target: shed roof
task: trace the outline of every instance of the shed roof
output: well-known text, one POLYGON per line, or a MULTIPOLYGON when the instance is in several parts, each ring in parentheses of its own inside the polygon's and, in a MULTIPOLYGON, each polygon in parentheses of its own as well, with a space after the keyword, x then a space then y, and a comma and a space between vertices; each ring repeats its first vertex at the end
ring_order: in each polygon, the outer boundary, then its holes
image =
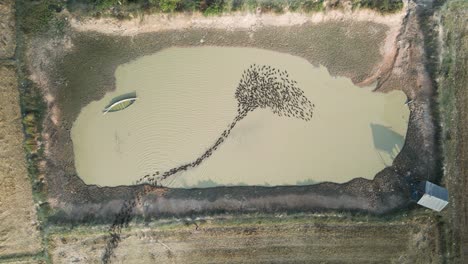
POLYGON ((423 189, 424 193, 417 203, 421 205, 436 211, 441 211, 448 203, 448 193, 447 189, 444 188, 434 184, 428 181, 427 181, 422 184, 424 184, 423 189))

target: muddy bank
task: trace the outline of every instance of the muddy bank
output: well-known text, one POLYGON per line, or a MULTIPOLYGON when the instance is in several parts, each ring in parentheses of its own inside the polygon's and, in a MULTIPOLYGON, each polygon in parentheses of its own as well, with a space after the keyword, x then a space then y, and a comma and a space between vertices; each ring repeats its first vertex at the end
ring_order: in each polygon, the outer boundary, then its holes
POLYGON ((247 13, 237 12, 215 16, 205 16, 200 13, 154 14, 148 15, 143 15, 137 19, 127 20, 118 20, 114 18, 88 19, 90 18, 73 17, 70 21, 73 29, 82 32, 92 31, 108 35, 121 36, 134 36, 144 33, 150 33, 166 31, 194 29, 207 29, 207 28, 224 30, 248 30, 253 32, 263 27, 281 27, 298 26, 306 24, 321 24, 327 22, 341 22, 345 21, 354 22, 371 22, 384 25, 391 27, 398 27, 405 13, 401 12, 387 15, 383 15, 377 12, 366 9, 354 11, 348 11, 330 10, 326 12, 318 12, 310 14, 286 12, 282 14, 255 12, 257 13, 247 13))
POLYGON ((415 13, 409 12, 401 29, 371 22, 355 21, 331 21, 324 23, 307 23, 283 27, 263 26, 253 31, 245 29, 227 31, 211 28, 199 28, 148 33, 131 36, 115 36, 85 31, 81 32, 70 30, 65 38, 70 45, 47 47, 48 40, 37 40, 30 46, 31 70, 44 75, 42 88, 48 96, 50 118, 45 122, 44 136, 47 140, 47 163, 45 167, 50 205, 57 210, 56 221, 72 219, 79 221, 93 219, 110 220, 119 209, 122 202, 144 188, 149 192, 138 206, 138 214, 148 217, 213 213, 217 212, 286 211, 311 211, 329 209, 358 210, 376 213, 383 213, 409 205, 409 183, 417 179, 432 179, 433 141, 432 123, 429 102, 431 87, 424 80, 424 54, 419 52, 420 38, 415 13), (115 89, 114 71, 118 65, 172 46, 196 46, 200 45, 254 47, 283 52, 303 57, 313 64, 326 66, 332 75, 349 77, 356 83, 379 80, 378 89, 385 91, 401 89, 414 101, 409 105, 411 112, 405 145, 391 166, 378 173, 374 180, 356 179, 344 184, 325 183, 309 186, 269 187, 223 187, 204 189, 180 190, 140 186, 104 188, 85 185, 76 174, 70 135, 71 126, 82 108, 91 101, 100 99, 108 91, 115 89), (51 70, 41 62, 41 58, 54 58, 51 70), (391 41, 390 35, 398 39, 391 41))

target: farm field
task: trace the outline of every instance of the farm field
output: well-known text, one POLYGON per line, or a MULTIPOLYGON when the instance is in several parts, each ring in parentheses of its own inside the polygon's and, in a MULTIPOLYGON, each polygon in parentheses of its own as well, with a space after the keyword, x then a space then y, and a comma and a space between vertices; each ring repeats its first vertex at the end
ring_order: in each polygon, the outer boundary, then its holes
POLYGON ((23 139, 19 101, 17 86, 16 72, 14 67, 0 64, 0 156, 1 159, 0 168, 0 261, 5 257, 19 255, 34 255, 41 251, 41 239, 39 230, 40 224, 36 216, 36 209, 33 201, 31 185, 29 180, 25 157, 22 145, 23 139))
MULTIPOLYGON (((438 245, 439 236, 436 221, 430 216, 413 216, 398 220, 386 221, 372 219, 319 215, 303 215, 251 216, 201 219, 188 222, 179 221, 162 223, 157 221, 147 224, 133 224, 122 233, 122 241, 111 259, 112 263, 283 263, 436 263, 441 261, 438 245)), ((84 227, 70 229, 57 227, 52 229, 50 238, 48 251, 54 263, 100 263, 102 250, 106 242, 105 227, 84 227)))

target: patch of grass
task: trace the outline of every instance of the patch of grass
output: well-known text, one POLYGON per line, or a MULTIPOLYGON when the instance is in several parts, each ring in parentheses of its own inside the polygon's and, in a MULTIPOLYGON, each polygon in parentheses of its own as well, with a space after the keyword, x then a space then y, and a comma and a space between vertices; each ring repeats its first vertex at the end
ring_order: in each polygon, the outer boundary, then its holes
POLYGON ((20 88, 21 95, 20 104, 23 117, 22 121, 25 135, 24 147, 28 164, 28 170, 32 183, 33 195, 37 203, 41 204, 37 214, 44 214, 38 218, 42 221, 46 221, 49 209, 47 204, 42 203, 47 200, 45 192, 45 187, 42 179, 39 179, 39 173, 38 164, 41 159, 44 150, 41 141, 42 123, 46 109, 45 104, 42 99, 42 95, 37 87, 31 81, 24 81, 20 88))
POLYGON ((95 3, 95 8, 98 10, 102 10, 115 6, 119 5, 120 1, 121 0, 96 0, 95 3))
POLYGON ((319 12, 324 10, 324 0, 307 0, 302 3, 302 10, 304 10, 306 12, 319 12))
POLYGON ((158 5, 161 11, 164 12, 168 13, 173 12, 177 9, 178 4, 182 1, 180 0, 159 0, 158 3, 159 1, 158 5))
MULTIPOLYGON (((51 213, 51 208, 47 200, 47 188, 44 182, 44 178, 40 174, 39 163, 43 158, 44 151, 41 134, 42 130, 42 123, 45 115, 46 107, 45 103, 42 99, 42 95, 38 88, 29 79, 25 79, 20 82, 20 105, 23 118, 22 121, 25 138, 23 145, 26 155, 27 169, 32 188, 32 193, 33 199, 36 205, 36 211, 43 237, 48 224, 48 219, 51 213)), ((49 263, 47 254, 44 250, 39 256, 41 260, 49 263)), ((48 244, 44 236, 42 241, 43 245, 48 244)))
MULTIPOLYGON (((362 213, 343 212, 329 213, 294 213, 270 214, 260 213, 233 215, 221 215, 193 218, 171 218, 153 219, 149 221, 140 217, 136 217, 130 225, 130 228, 139 227, 143 226, 166 231, 188 229, 193 229, 194 223, 203 224, 207 227, 212 225, 225 226, 240 226, 267 225, 282 224, 280 225, 303 224, 313 222, 317 224, 335 224, 364 223, 371 222, 377 225, 388 225, 389 223, 396 224, 417 220, 427 221, 427 219, 432 219, 436 216, 427 213, 425 209, 402 212, 390 215, 382 216, 371 215, 362 213)), ((60 234, 65 235, 71 233, 75 233, 86 234, 107 232, 109 226, 105 223, 95 223, 85 222, 79 223, 57 222, 55 225, 50 227, 50 234, 60 234)))
POLYGON ((371 9, 377 11, 381 13, 393 13, 399 11, 403 8, 403 1, 401 0, 353 0, 352 5, 353 9, 358 8, 366 8, 371 9))
POLYGON ((449 207, 440 224, 444 232, 440 234, 445 236, 445 253, 444 257, 446 263, 461 263, 463 236, 464 227, 460 224, 466 216, 464 212, 466 192, 466 182, 464 178, 468 168, 462 163, 467 152, 467 130, 466 125, 468 97, 466 86, 468 79, 467 67, 468 47, 468 37, 465 20, 468 14, 468 2, 460 0, 446 2, 442 9, 441 24, 444 33, 442 47, 441 60, 438 73, 438 93, 437 98, 440 122, 442 131, 441 143, 444 160, 444 172, 443 179, 449 191, 450 199, 449 207))
POLYGON ((63 3, 58 1, 52 0, 44 0, 42 1, 19 1, 21 7, 17 8, 18 12, 17 16, 19 17, 18 21, 21 29, 26 33, 41 33, 47 30, 50 22, 54 17, 54 13, 63 9, 63 3))
POLYGON ((223 0, 202 0, 200 3, 200 10, 205 16, 218 15, 222 14, 224 10, 225 6, 225 1, 223 0))
POLYGON ((231 3, 230 4, 229 9, 232 11, 239 11, 243 9, 244 4, 244 0, 233 0, 229 2, 231 3))
POLYGON ((19 1, 16 6, 17 14, 17 23, 19 27, 25 34, 40 35, 44 34, 48 32, 55 35, 62 35, 68 23, 64 18, 57 16, 65 7, 64 1, 54 0, 45 0, 43 1, 19 1))
POLYGON ((261 7, 262 12, 269 12, 280 13, 284 12, 285 7, 287 6, 287 2, 280 0, 271 0, 269 1, 260 1, 259 3, 260 9, 261 7))
MULTIPOLYGON (((259 8, 264 12, 282 13, 286 11, 301 12, 307 13, 312 12, 320 12, 325 10, 324 0, 67 0, 67 7, 73 11, 77 11, 95 16, 109 15, 120 18, 129 18, 131 13, 139 13, 144 12, 148 13, 155 12, 169 13, 178 12, 201 12, 206 16, 219 15, 223 13, 242 11, 254 12, 259 8)), ((402 9, 403 5, 403 0, 353 0, 352 3, 353 8, 367 8, 376 10, 382 13, 392 13, 402 9)), ((341 1, 337 1, 327 7, 330 9, 339 9, 343 7, 341 1)))
POLYGON ((200 1, 186 0, 181 0, 176 11, 179 12, 195 12, 199 10, 200 10, 200 1))

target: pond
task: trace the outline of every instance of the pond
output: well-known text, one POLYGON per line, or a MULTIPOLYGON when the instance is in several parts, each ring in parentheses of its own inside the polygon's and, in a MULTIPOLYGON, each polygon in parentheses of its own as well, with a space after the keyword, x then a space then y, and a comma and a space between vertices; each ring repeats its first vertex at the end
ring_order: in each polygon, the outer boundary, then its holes
POLYGON ((116 90, 108 93, 101 100, 92 102, 82 109, 71 130, 77 173, 86 183, 104 186, 131 185, 148 175, 164 186, 185 188, 242 185, 302 185, 328 181, 342 183, 357 177, 372 179, 377 172, 390 165, 403 146, 409 117, 409 110, 405 103, 406 97, 402 92, 394 91, 387 94, 372 92, 372 87, 359 88, 346 78, 330 76, 326 68, 314 66, 304 59, 287 54, 252 48, 196 47, 190 48, 170 48, 119 66, 115 72, 116 90), (103 114, 103 109, 124 94, 135 94, 138 100, 124 110, 103 114))

